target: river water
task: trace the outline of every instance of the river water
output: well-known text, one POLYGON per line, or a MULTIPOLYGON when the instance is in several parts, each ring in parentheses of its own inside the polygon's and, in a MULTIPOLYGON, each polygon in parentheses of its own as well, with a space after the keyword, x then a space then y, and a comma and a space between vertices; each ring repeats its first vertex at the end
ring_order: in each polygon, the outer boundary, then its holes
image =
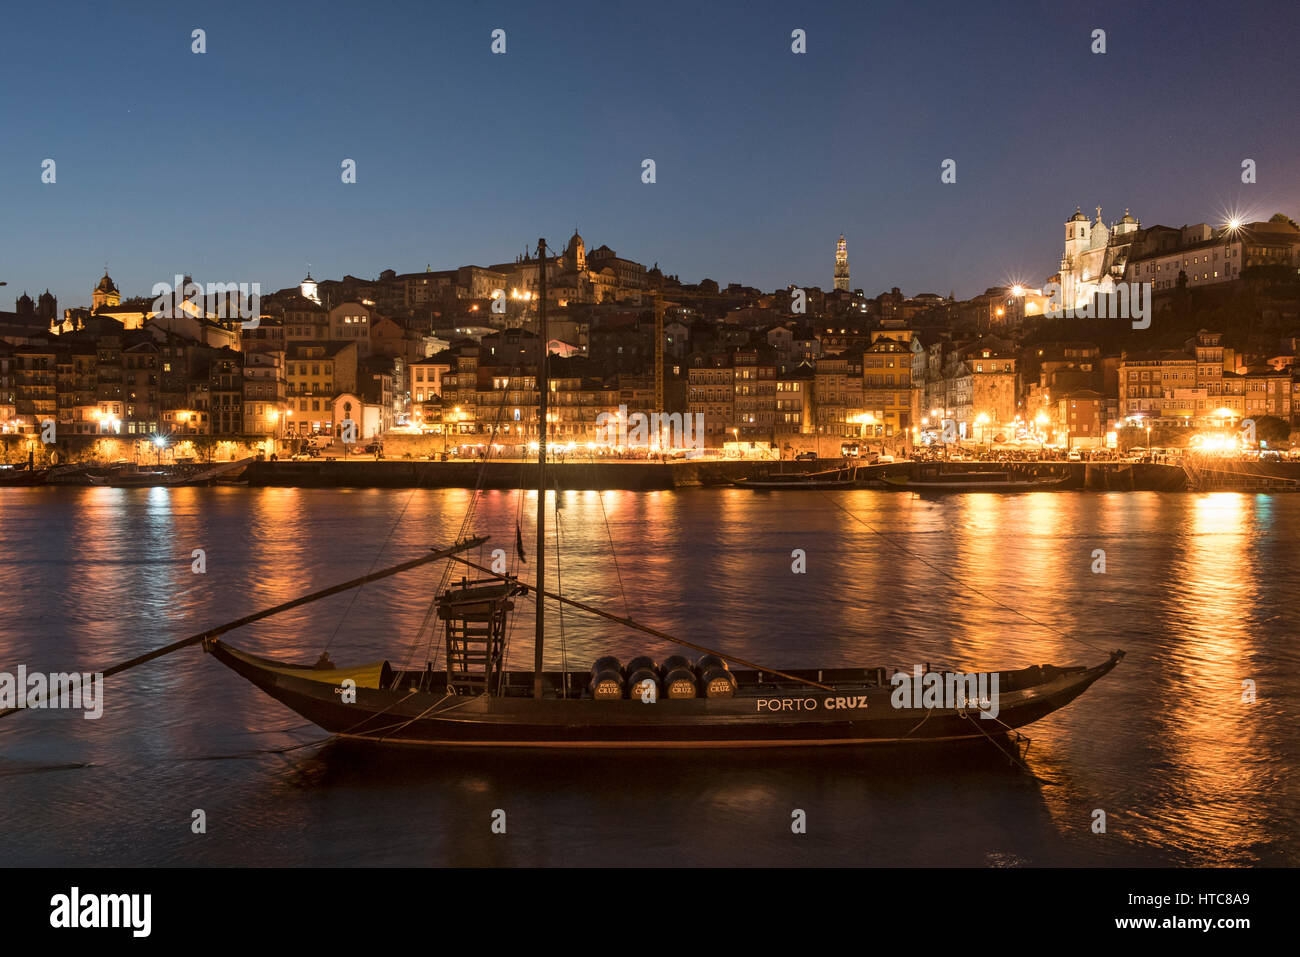
MULTIPOLYGON (((68 710, 22 712, 0 721, 0 865, 701 864, 1036 865, 1299 864, 1300 658, 1294 601, 1300 590, 1300 495, 1052 493, 926 497, 872 491, 760 493, 705 489, 656 492, 561 493, 558 585, 569 595, 773 667, 944 664, 966 670, 1099 662, 1109 647, 1128 651, 1119 667, 1071 705, 1030 727, 1029 774, 983 744, 957 752, 511 755, 444 754, 340 745, 193 647, 109 679, 101 719, 68 710), (806 573, 791 570, 797 548, 806 555, 806 573), (806 833, 791 832, 796 810, 806 817, 806 833), (191 827, 201 809, 207 832, 191 827)), ((0 672, 92 671, 241 615, 414 556, 458 537, 472 493, 466 490, 144 489, 0 489, 0 672)), ((310 664, 327 646, 335 661, 429 659, 425 619, 442 567, 432 566, 301 608, 225 636, 236 646, 310 664)), ((665 657, 673 647, 576 612, 551 610, 547 667, 585 668, 604 653, 665 657)), ((479 498, 472 527, 512 554, 517 518, 531 552, 535 496, 492 491, 479 498)), ((532 603, 520 601, 509 666, 531 668, 532 603)))

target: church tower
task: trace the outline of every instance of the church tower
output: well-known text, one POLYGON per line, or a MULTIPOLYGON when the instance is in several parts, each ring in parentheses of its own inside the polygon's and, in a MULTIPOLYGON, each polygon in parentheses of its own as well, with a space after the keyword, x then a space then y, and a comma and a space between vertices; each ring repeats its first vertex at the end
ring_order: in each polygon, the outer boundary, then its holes
POLYGON ((1115 237, 1123 236, 1137 231, 1140 227, 1140 221, 1132 217, 1129 209, 1125 208, 1124 215, 1122 219, 1114 225, 1111 231, 1111 235, 1115 237))
POLYGON ((54 321, 57 311, 57 300, 48 289, 40 296, 37 302, 36 313, 37 317, 43 319, 48 323, 54 321))
POLYGON ((849 291, 850 287, 850 271, 846 248, 846 242, 843 234, 841 234, 836 247, 834 278, 833 284, 835 290, 849 291))
POLYGON ((120 292, 108 274, 107 270, 92 294, 92 314, 102 308, 119 306, 121 301, 120 292))
POLYGON ((1076 206, 1076 212, 1065 224, 1066 233, 1063 256, 1060 265, 1060 274, 1063 304, 1073 307, 1078 300, 1079 286, 1076 272, 1081 266, 1083 253, 1090 248, 1088 218, 1082 212, 1080 207, 1076 206))
POLYGON ((585 245, 584 241, 576 229, 568 244, 563 256, 563 271, 568 272, 584 272, 586 268, 585 245))
POLYGON ((300 293, 303 298, 310 300, 318 304, 320 303, 317 281, 313 279, 308 268, 307 276, 300 284, 300 293))

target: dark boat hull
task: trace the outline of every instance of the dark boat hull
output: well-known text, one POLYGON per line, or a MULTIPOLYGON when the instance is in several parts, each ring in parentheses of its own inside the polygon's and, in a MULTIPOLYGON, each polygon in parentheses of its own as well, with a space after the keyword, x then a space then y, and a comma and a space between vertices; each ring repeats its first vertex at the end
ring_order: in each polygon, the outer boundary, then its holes
POLYGON ((825 490, 862 488, 880 483, 857 477, 857 469, 846 469, 842 468, 819 472, 761 477, 749 477, 733 480, 732 484, 737 487, 760 491, 791 490, 825 490))
POLYGON ((1062 488, 1069 480, 1069 476, 1058 478, 1000 482, 923 481, 885 477, 884 481, 895 488, 925 494, 986 492, 1007 493, 1056 490, 1062 488))
MULTIPOLYGON (((851 746, 988 739, 1026 725, 1066 705, 1116 665, 1124 653, 1118 651, 1098 667, 1040 668, 998 673, 1001 686, 998 720, 983 718, 975 708, 894 708, 889 685, 863 683, 870 672, 859 669, 799 673, 837 688, 831 693, 790 683, 772 684, 769 676, 738 671, 742 691, 732 698, 700 698, 643 703, 639 700, 595 700, 588 698, 447 695, 438 687, 422 690, 405 685, 421 676, 393 672, 383 663, 383 678, 373 687, 357 686, 354 703, 345 703, 345 688, 335 682, 346 670, 331 672, 331 680, 314 679, 312 669, 255 657, 216 640, 206 647, 219 660, 306 719, 334 734, 367 740, 453 748, 771 748, 851 746)), ((509 673, 508 686, 522 690, 531 686, 532 673, 509 673)), ((546 673, 553 687, 564 679, 560 673, 546 673)), ((578 686, 586 675, 570 674, 570 681, 578 686)))

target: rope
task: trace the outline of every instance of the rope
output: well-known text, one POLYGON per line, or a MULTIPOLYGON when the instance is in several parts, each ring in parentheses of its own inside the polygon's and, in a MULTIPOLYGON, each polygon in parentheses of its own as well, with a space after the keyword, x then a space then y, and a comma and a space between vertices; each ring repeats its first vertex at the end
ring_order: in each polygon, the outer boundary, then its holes
POLYGON ((978 731, 982 734, 1013 763, 1017 764, 1036 781, 1043 784, 1054 785, 1058 782, 1043 778, 1034 772, 1018 755, 1009 752, 981 727, 978 720, 972 717, 969 711, 960 711, 959 715, 972 723, 978 731))
MULTIPOLYGON (((567 648, 564 617, 564 605, 562 601, 559 605, 559 613, 562 677, 564 697, 568 698, 569 686, 569 672, 567 660, 567 648)), ((560 492, 557 486, 555 510, 555 541, 557 592, 563 595, 561 571, 561 541, 560 506, 560 492)))
POLYGON ((611 555, 624 605, 626 617, 631 617, 630 609, 612 536, 612 532, 603 500, 603 489, 598 495, 602 510, 602 515, 610 547, 611 555))
MULTIPOLYGON (((494 444, 492 440, 500 434, 500 427, 506 405, 508 388, 502 392, 496 415, 483 458, 477 473, 475 486, 461 524, 461 536, 472 526, 482 494, 487 467, 492 458, 494 444)), ((425 628, 429 628, 428 637, 425 643, 425 653, 427 660, 433 661, 440 656, 441 645, 432 658, 428 658, 429 650, 434 645, 436 628, 429 626, 436 610, 438 596, 445 591, 449 583, 452 567, 451 563, 446 563, 437 585, 433 591, 423 619, 412 639, 403 668, 408 671, 415 656, 415 652, 425 628)), ((507 387, 521 366, 521 359, 516 357, 507 376, 507 387)))

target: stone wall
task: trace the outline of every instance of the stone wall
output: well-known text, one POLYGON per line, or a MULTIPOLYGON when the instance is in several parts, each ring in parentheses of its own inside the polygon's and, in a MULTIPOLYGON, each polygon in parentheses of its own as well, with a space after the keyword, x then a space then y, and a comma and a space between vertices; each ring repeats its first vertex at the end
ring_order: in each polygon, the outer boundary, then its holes
POLYGON ((283 442, 274 443, 264 439, 225 439, 202 436, 169 438, 167 445, 161 449, 147 436, 106 436, 80 435, 68 436, 48 445, 41 442, 39 435, 0 435, 0 463, 19 463, 28 461, 30 452, 34 464, 40 467, 57 464, 81 463, 102 465, 124 460, 141 464, 169 464, 188 458, 198 462, 227 462, 277 451, 283 456, 288 446, 283 442))

